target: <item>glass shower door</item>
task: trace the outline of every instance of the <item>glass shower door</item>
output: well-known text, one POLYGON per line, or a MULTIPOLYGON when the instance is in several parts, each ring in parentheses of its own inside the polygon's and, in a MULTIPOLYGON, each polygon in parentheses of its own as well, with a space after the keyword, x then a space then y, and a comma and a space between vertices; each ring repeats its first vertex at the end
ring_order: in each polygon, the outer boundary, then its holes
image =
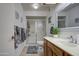
POLYGON ((30 27, 29 36, 27 43, 30 45, 35 45, 36 43, 36 35, 35 24, 35 20, 29 20, 30 27))

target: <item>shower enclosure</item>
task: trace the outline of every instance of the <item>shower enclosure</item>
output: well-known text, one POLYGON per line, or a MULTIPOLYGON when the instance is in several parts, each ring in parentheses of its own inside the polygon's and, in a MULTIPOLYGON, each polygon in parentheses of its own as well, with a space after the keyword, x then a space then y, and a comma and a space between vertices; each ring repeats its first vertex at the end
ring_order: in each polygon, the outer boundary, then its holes
POLYGON ((29 24, 29 36, 27 42, 28 45, 37 45, 37 41, 43 41, 43 39, 42 39, 45 34, 46 30, 45 32, 46 27, 45 24, 45 20, 43 19, 39 20, 41 19, 28 19, 28 24, 29 22, 28 26, 29 24))

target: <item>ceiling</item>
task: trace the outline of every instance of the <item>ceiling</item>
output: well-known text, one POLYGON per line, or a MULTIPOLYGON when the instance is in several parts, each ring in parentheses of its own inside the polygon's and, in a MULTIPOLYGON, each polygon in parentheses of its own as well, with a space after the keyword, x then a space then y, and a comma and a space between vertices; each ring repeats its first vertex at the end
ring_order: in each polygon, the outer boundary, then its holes
POLYGON ((71 4, 62 11, 65 11, 70 10, 75 7, 78 6, 79 6, 79 3, 73 3, 71 4))
MULTIPOLYGON (((49 9, 52 5, 53 8, 56 4, 51 4, 39 3, 40 7, 36 10, 39 11, 49 11, 49 9)), ((22 3, 23 9, 25 11, 35 11, 35 10, 32 6, 33 3, 22 3)))

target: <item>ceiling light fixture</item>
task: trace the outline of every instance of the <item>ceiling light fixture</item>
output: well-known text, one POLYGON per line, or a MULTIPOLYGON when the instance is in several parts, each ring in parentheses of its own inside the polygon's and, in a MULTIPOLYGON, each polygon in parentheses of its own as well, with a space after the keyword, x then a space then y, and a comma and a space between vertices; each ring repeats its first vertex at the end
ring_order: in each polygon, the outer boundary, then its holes
POLYGON ((35 9, 38 9, 39 8, 39 4, 37 3, 36 3, 31 6, 35 9))

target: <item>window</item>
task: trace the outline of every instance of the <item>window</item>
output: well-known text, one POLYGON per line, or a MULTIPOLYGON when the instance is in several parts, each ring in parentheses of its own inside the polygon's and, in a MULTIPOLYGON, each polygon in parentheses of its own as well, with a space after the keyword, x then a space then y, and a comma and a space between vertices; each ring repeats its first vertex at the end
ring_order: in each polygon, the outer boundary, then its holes
POLYGON ((66 16, 58 16, 58 28, 64 28, 65 26, 65 22, 66 16))

